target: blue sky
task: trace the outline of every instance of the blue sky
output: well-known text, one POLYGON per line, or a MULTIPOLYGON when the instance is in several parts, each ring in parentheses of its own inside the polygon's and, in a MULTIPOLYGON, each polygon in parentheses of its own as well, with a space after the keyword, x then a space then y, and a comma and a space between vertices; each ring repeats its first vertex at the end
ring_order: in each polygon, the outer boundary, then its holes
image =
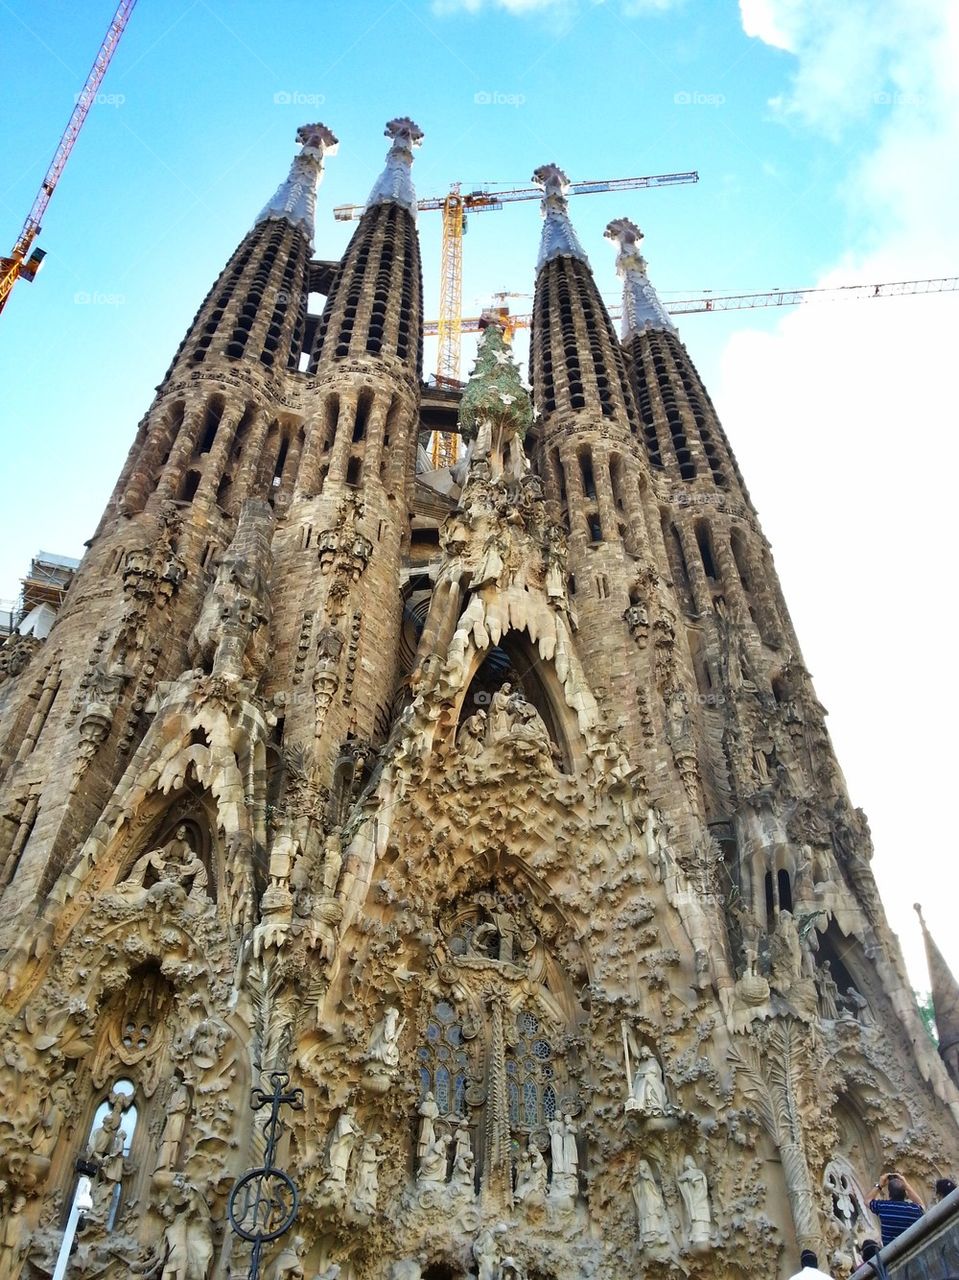
MULTIPOLYGON (((601 234, 608 219, 627 214, 643 227, 651 275, 668 306, 669 296, 953 274, 959 261, 954 163, 959 135, 956 20, 942 0, 746 0, 736 3, 548 0, 403 0, 315 5, 300 0, 140 0, 44 222, 45 265, 35 285, 19 284, 0 322, 5 374, 0 452, 5 487, 0 596, 9 598, 37 548, 78 555, 96 523, 139 419, 207 288, 289 166, 297 125, 319 118, 342 140, 319 195, 317 256, 338 256, 351 230, 332 219, 333 204, 362 201, 383 163, 385 119, 409 113, 427 133, 413 170, 419 195, 442 194, 452 182, 527 185, 534 166, 555 160, 575 179, 698 169, 699 185, 574 199, 571 213, 605 295, 617 298, 612 250, 601 234)), ((872 815, 880 880, 919 984, 923 970, 909 903, 920 895, 957 968, 950 913, 939 907, 950 828, 941 799, 954 786, 955 750, 943 728, 959 716, 954 681, 918 675, 913 644, 950 581, 948 505, 929 498, 957 452, 944 407, 958 303, 956 295, 849 306, 682 317, 681 332, 714 396, 762 517, 854 798, 872 815), (921 440, 925 466, 904 488, 903 460, 921 440)), ((13 243, 114 8, 111 1, 2 0, 0 20, 6 67, 0 97, 5 162, 0 187, 0 238, 13 243)), ((531 292, 540 223, 535 202, 472 218, 465 243, 464 310, 472 313, 496 290, 531 292)), ((420 216, 427 308, 434 316, 438 297, 439 214, 420 216)))

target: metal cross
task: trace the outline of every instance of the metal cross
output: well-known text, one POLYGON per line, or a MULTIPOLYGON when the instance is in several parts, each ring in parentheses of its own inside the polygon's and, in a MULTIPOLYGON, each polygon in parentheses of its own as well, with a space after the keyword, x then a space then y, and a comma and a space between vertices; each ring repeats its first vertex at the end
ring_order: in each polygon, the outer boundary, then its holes
POLYGON ((269 1105, 271 1111, 263 1126, 266 1143, 262 1165, 243 1174, 234 1185, 228 1203, 228 1216, 234 1233, 253 1244, 248 1280, 259 1280, 262 1247, 286 1232, 296 1219, 298 1207, 298 1190, 289 1175, 274 1166, 276 1149, 282 1130, 279 1108, 286 1106, 302 1111, 304 1104, 303 1090, 299 1088, 288 1089, 290 1077, 286 1072, 270 1072, 271 1094, 256 1086, 251 1092, 250 1106, 255 1112, 269 1105))

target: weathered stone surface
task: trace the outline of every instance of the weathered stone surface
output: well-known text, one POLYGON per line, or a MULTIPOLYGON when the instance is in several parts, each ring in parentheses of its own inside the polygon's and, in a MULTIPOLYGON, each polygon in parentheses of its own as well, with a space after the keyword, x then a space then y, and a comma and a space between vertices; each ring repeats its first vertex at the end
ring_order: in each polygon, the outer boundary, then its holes
MULTIPOLYGON (((385 197, 364 215, 338 269, 305 373, 298 371, 311 264, 299 191, 248 234, 204 304, 142 425, 117 488, 48 639, 8 654, 0 687, 0 1202, 0 1277, 50 1275, 83 1156, 91 1161, 92 1203, 70 1273, 119 1280, 138 1273, 216 1280, 245 1273, 249 1252, 225 1221, 230 1186, 264 1154, 248 1093, 275 1069, 304 1091, 305 1109, 291 1113, 276 1156, 302 1192, 298 1227, 266 1251, 265 1275, 370 1280, 451 1276, 537 1280, 788 1276, 805 1246, 847 1273, 878 1170, 894 1163, 919 1185, 959 1162, 959 1094, 924 1031, 871 874, 868 824, 849 800, 755 514, 712 406, 673 327, 638 326, 620 347, 583 257, 551 250, 538 277, 532 369, 535 416, 498 330, 488 334, 466 403, 467 456, 438 490, 416 483, 421 307, 417 233, 404 203, 385 197)), ((416 126, 393 121, 389 179, 405 194, 416 126)), ((553 223, 566 217, 559 188, 550 192, 553 223)))

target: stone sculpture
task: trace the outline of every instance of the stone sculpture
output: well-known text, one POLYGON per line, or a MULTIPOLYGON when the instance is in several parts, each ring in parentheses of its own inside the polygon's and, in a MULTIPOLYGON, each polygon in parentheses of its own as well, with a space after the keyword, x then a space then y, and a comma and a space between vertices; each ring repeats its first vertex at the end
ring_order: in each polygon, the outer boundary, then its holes
POLYGON ((677 1176, 677 1182, 686 1212, 689 1245, 694 1248, 707 1244, 710 1238, 711 1228, 711 1219, 707 1179, 691 1155, 685 1155, 681 1172, 677 1176))

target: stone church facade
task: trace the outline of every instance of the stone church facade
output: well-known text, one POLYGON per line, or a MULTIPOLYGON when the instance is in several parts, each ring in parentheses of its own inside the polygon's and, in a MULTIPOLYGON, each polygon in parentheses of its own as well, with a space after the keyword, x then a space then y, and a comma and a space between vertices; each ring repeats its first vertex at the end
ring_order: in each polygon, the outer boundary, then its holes
POLYGON ((246 1171, 274 1163, 299 1191, 296 1225, 261 1249, 260 1275, 354 1280, 788 1277, 805 1247, 842 1275, 871 1224, 865 1205, 880 1170, 898 1166, 919 1186, 959 1167, 957 1069, 926 1035, 871 872, 869 826, 849 800, 755 512, 710 398, 648 278, 635 225, 621 218, 608 227, 624 292, 623 339, 617 338, 568 212, 563 172, 546 164, 528 393, 500 328, 489 325, 465 389, 422 384, 422 289, 411 167, 420 129, 405 118, 388 124, 388 158, 342 260, 313 256, 315 186, 337 141, 323 125, 304 126, 291 170, 204 300, 153 401, 49 638, 12 637, 0 651, 0 1278, 51 1276, 72 1232, 67 1276, 217 1280, 249 1274, 252 1234, 285 1217, 283 1178, 263 1218, 231 1190, 246 1171), (454 469, 432 469, 423 441, 433 429, 459 431, 465 446, 454 469), (250 1092, 286 1090, 274 1146, 250 1092), (321 317, 308 314, 308 294, 326 294, 321 317))

